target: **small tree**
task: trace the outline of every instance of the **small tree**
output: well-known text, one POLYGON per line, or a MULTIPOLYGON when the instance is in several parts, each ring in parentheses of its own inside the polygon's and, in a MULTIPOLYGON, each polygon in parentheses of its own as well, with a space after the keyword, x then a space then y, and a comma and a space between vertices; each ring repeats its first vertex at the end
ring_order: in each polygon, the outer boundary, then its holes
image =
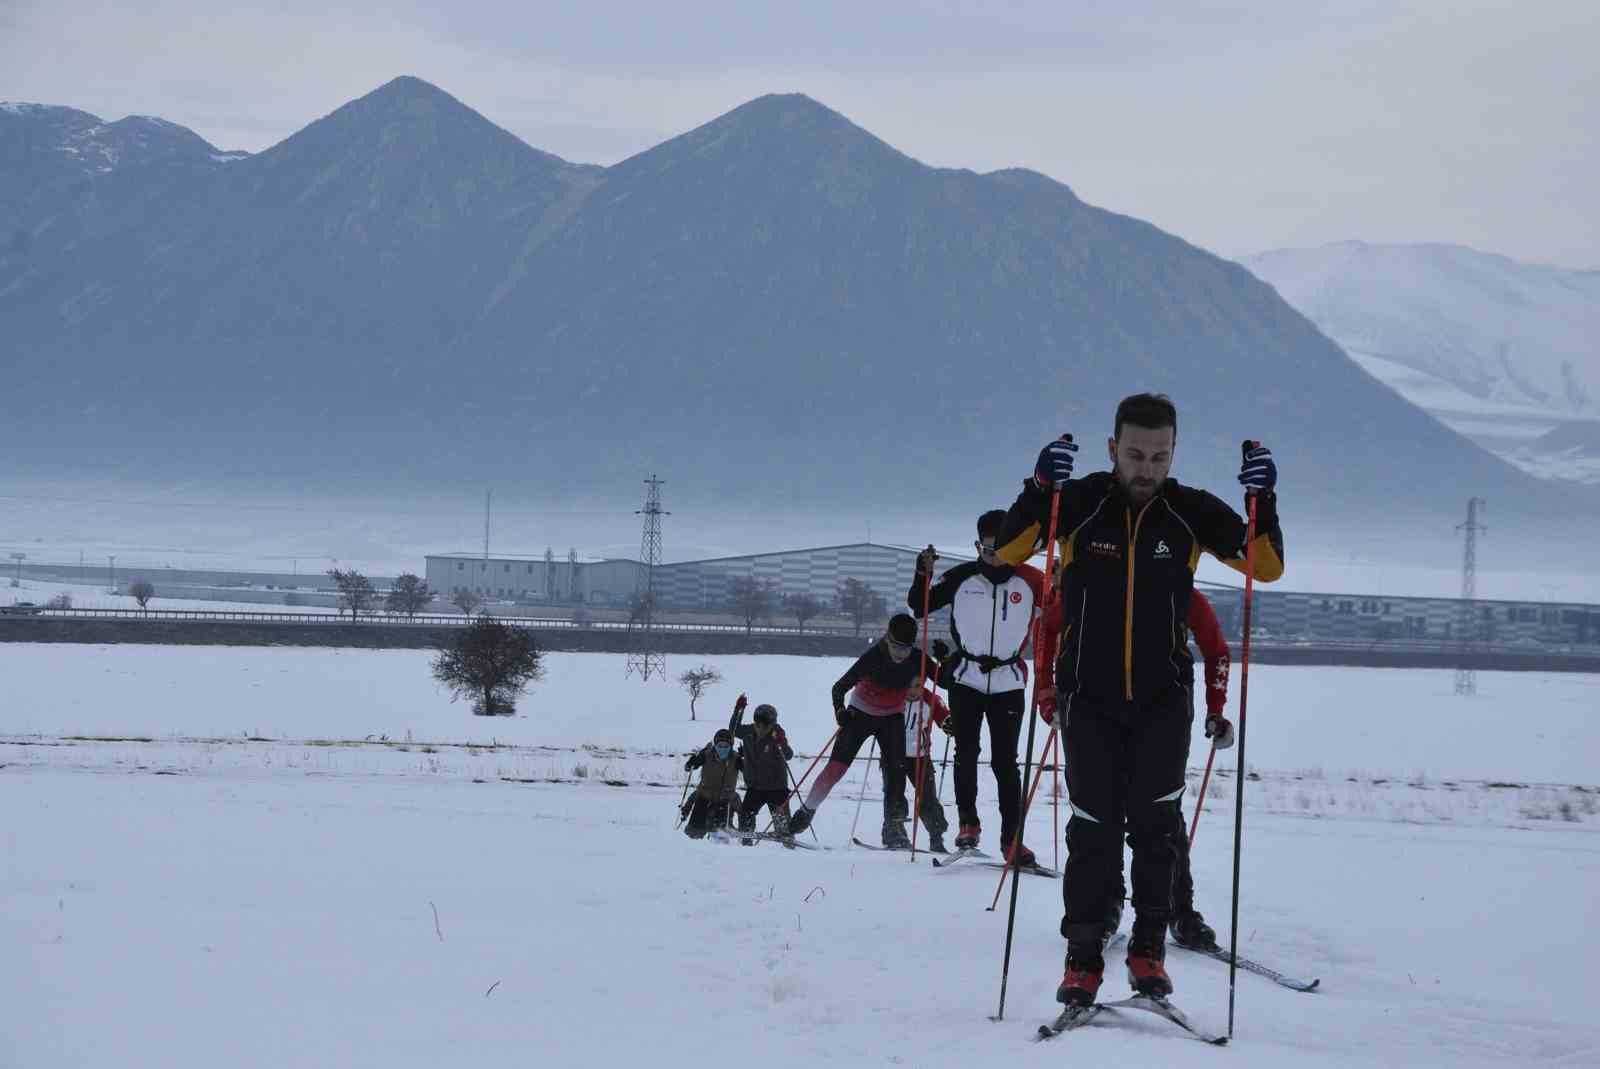
POLYGON ((628 605, 629 617, 628 623, 631 628, 634 624, 652 619, 654 614, 655 600, 652 594, 636 593, 630 596, 628 605))
POLYGON ((46 603, 45 608, 63 610, 72 608, 72 599, 69 593, 62 592, 49 599, 46 603))
POLYGON ((450 603, 461 611, 463 615, 472 616, 482 605, 484 599, 474 591, 462 587, 456 589, 450 597, 450 603))
POLYGON ((473 700, 473 712, 477 715, 512 715, 515 710, 515 700, 529 682, 543 677, 542 654, 529 630, 505 624, 485 614, 442 644, 432 666, 434 678, 451 689, 455 698, 470 696, 473 700))
POLYGON ((155 595, 155 589, 151 583, 143 579, 139 579, 129 585, 128 592, 136 601, 141 609, 147 609, 148 603, 155 595))
POLYGON ((728 607, 745 620, 748 635, 756 622, 769 616, 775 599, 772 586, 753 577, 735 577, 730 584, 728 607))
POLYGON ((679 678, 679 682, 689 694, 691 701, 691 722, 696 719, 695 704, 705 691, 722 680, 719 671, 708 665, 702 665, 684 672, 679 678))
POLYGON ((363 612, 369 610, 376 598, 376 592, 370 580, 355 569, 343 570, 335 568, 328 570, 326 574, 335 582, 340 598, 340 615, 346 608, 351 612, 353 622, 363 612))
POLYGON ((822 602, 812 595, 801 593, 788 599, 788 608, 796 619, 799 629, 803 631, 808 622, 820 614, 823 607, 822 602))
POLYGON ((839 585, 838 599, 840 611, 852 621, 855 635, 859 636, 864 621, 870 618, 883 617, 887 611, 887 604, 884 597, 865 583, 855 578, 846 578, 839 585))
POLYGON ((413 616, 432 600, 433 593, 426 582, 414 574, 406 573, 397 577, 385 601, 385 606, 388 611, 413 616))

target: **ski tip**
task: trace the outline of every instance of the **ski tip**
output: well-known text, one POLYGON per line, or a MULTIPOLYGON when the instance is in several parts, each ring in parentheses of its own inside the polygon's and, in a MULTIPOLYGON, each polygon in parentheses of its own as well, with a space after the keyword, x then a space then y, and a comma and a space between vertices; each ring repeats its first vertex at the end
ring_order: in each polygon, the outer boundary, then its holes
POLYGON ((1217 1037, 1207 1037, 1205 1041, 1211 1045, 1220 1047, 1228 1045, 1229 1041, 1229 1037, 1225 1036, 1219 1036, 1217 1037))

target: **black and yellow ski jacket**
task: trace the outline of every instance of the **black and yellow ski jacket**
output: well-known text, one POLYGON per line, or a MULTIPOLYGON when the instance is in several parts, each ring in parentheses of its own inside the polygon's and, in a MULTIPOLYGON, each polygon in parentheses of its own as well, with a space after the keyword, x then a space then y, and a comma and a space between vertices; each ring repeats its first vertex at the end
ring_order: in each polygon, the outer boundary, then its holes
MULTIPOLYGON (((1074 695, 1097 701, 1147 701, 1173 686, 1192 686, 1193 662, 1187 647, 1187 621, 1194 574, 1203 551, 1243 573, 1247 525, 1238 513, 1214 495, 1169 479, 1146 505, 1135 505, 1108 471, 1069 481, 1062 488, 1057 524, 1061 567, 1062 628, 1056 679, 1062 709, 1074 695)), ((1043 549, 1048 529, 1052 493, 1029 480, 1010 509, 998 543, 998 555, 1017 564, 1043 549)), ((1258 581, 1273 582, 1283 574, 1284 549, 1274 493, 1258 494, 1254 575, 1258 581)))

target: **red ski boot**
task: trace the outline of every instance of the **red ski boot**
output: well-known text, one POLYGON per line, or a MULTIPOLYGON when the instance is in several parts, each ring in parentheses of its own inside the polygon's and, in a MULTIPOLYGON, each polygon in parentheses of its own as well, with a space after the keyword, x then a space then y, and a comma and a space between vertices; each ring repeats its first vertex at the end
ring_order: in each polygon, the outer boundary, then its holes
POLYGON ((1018 841, 1007 852, 1007 861, 1014 861, 1017 868, 1032 868, 1037 867, 1037 860, 1034 852, 1018 841))
POLYGON ((1070 1006, 1087 1006, 1093 1004, 1103 980, 1104 960, 1100 957, 1076 957, 1069 952, 1066 961, 1065 973, 1056 993, 1057 1001, 1070 1006))
POLYGON ((1139 994, 1154 997, 1163 998, 1172 994, 1174 988, 1171 980, 1164 967, 1165 933, 1164 928, 1153 938, 1146 938, 1137 933, 1131 941, 1126 959, 1130 986, 1139 994))
POLYGON ((977 823, 962 824, 959 828, 955 842, 956 850, 977 849, 982 827, 977 823))

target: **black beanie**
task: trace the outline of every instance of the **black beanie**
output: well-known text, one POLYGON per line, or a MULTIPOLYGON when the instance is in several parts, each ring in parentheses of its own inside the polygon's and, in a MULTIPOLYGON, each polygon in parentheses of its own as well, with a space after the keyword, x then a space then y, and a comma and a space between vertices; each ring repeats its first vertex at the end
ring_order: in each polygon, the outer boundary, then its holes
POLYGON ((888 626, 888 636, 898 642, 909 645, 915 643, 918 636, 918 626, 916 622, 909 614, 899 613, 891 617, 888 626))

